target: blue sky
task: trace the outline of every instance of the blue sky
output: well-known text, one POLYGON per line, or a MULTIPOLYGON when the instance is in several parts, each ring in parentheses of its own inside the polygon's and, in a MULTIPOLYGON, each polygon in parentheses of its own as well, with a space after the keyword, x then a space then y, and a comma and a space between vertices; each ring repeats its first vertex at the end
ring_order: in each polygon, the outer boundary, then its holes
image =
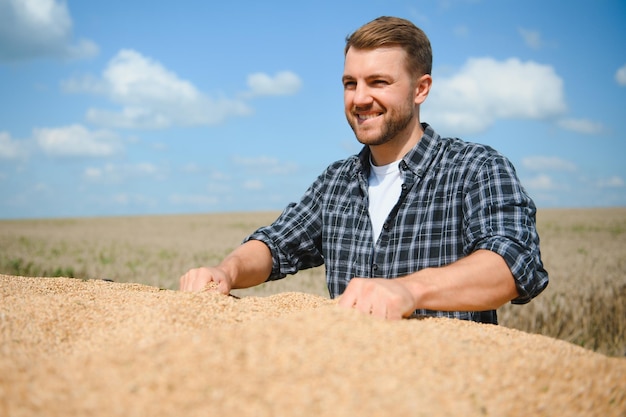
POLYGON ((474 0, 226 2, 192 1, 120 1, 0 0, 0 219, 276 210, 297 199, 329 163, 357 152, 360 148, 344 118, 341 80, 345 37, 360 25, 383 14, 409 18, 429 35, 434 50, 433 89, 422 109, 422 118, 440 133, 490 145, 509 157, 539 208, 626 206, 626 1, 474 0))

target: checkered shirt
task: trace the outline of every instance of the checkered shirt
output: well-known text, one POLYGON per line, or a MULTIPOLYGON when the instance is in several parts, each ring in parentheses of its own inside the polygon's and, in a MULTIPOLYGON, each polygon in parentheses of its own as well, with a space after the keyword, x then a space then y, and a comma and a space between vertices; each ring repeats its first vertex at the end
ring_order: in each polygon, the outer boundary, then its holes
MULTIPOLYGON (((548 275, 542 264, 535 221, 536 207, 518 180, 515 170, 509 160, 488 146, 470 143, 454 138, 441 138, 428 124, 423 124, 424 134, 420 141, 398 164, 403 180, 401 196, 384 223, 378 241, 374 242, 368 210, 369 147, 364 147, 359 154, 332 164, 314 181, 298 203, 290 203, 273 224, 259 229, 247 238, 262 241, 269 247, 273 257, 273 267, 269 280, 276 280, 304 269, 325 264, 327 284, 331 298, 341 295, 352 277, 397 278, 426 268, 444 266, 460 259, 479 249, 485 249, 501 254, 515 278, 519 296, 511 302, 518 304, 527 303, 548 285, 548 275)), ((413 316, 441 316, 497 324, 496 310, 475 312, 417 310, 413 316)))

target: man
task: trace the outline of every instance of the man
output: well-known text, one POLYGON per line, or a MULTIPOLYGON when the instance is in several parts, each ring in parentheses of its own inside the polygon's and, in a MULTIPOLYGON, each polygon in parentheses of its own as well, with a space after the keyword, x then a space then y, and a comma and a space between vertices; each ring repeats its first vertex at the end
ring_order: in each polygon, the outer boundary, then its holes
POLYGON ((343 78, 345 115, 358 140, 365 145, 359 154, 330 165, 309 188, 299 202, 290 204, 272 225, 261 228, 251 235, 216 267, 192 269, 180 278, 181 290, 200 291, 210 282, 216 283, 220 292, 227 294, 234 288, 245 288, 293 274, 299 270, 325 264, 330 297, 339 297, 339 305, 379 317, 391 319, 421 315, 444 316, 496 324, 497 320, 495 309, 507 302, 527 303, 548 285, 548 276, 542 264, 535 224, 535 205, 522 187, 510 162, 491 148, 439 136, 429 125, 420 122, 420 106, 427 99, 431 86, 432 53, 429 40, 422 31, 403 18, 381 17, 365 25, 347 38, 343 78))

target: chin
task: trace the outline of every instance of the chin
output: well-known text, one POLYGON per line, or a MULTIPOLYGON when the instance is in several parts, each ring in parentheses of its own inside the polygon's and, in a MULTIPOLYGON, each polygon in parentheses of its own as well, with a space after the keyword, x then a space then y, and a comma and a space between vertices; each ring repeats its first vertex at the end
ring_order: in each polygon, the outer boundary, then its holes
POLYGON ((371 134, 356 134, 357 140, 361 143, 368 146, 377 146, 382 145, 390 141, 386 136, 382 136, 379 134, 375 135, 371 134))

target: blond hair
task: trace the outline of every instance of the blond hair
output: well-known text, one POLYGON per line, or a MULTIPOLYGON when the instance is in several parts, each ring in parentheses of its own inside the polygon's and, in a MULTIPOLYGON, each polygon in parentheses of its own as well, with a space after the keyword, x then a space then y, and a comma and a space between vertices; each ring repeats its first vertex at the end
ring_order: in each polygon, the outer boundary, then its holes
POLYGON ((386 46, 399 46, 404 49, 408 56, 407 68, 409 72, 418 75, 431 74, 432 68, 432 51, 429 39, 423 31, 417 27, 411 22, 405 19, 394 17, 382 16, 362 26, 346 38, 346 43, 344 54, 351 48, 368 50, 386 46))

